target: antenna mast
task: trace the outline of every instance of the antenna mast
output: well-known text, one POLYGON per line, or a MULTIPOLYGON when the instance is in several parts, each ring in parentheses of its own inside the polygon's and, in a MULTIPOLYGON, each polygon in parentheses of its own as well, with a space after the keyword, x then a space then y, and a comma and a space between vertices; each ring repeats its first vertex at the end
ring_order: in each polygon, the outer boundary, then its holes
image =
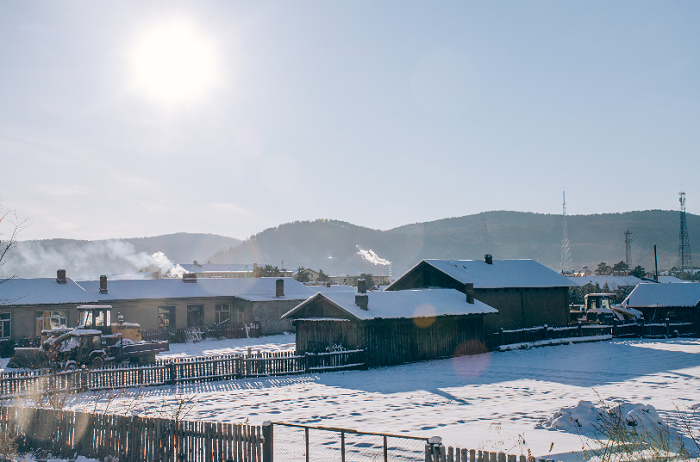
POLYGON ((679 244, 678 250, 679 260, 679 267, 682 272, 692 269, 691 253, 687 228, 686 219, 685 192, 679 192, 680 212, 680 221, 679 244))
POLYGON ((567 217, 565 195, 565 190, 563 193, 563 217, 562 221, 563 227, 563 234, 561 254, 561 273, 565 274, 573 272, 573 266, 571 256, 570 245, 568 237, 568 230, 567 217))
POLYGON ((629 270, 630 268, 631 270, 631 249, 632 237, 631 239, 632 232, 629 231, 629 229, 626 229, 624 233, 625 237, 626 255, 626 264, 629 270))

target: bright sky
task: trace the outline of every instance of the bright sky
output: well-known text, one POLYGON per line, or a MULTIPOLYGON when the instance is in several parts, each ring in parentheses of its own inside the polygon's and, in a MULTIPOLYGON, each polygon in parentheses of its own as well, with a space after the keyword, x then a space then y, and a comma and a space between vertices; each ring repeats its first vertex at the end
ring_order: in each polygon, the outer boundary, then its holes
POLYGON ((700 32, 700 3, 625 1, 422 2, 384 1, 11 2, 0 2, 0 195, 5 205, 30 221, 22 239, 62 237, 88 239, 153 235, 183 231, 214 233, 241 238, 288 221, 334 218, 377 229, 497 209, 561 214, 561 192, 566 189, 569 214, 580 214, 678 208, 678 191, 686 190, 688 212, 700 213, 700 32))

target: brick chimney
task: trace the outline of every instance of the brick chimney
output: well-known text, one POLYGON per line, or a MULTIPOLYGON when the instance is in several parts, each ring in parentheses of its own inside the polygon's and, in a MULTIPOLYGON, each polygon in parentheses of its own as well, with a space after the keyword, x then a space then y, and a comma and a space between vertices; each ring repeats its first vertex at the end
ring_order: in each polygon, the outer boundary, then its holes
POLYGON ((366 283, 365 279, 358 279, 357 283, 358 293, 364 294, 365 292, 366 294, 366 283))
POLYGON ((493 264, 493 258, 491 254, 486 254, 484 259, 486 264, 493 264))
POLYGON ((356 293, 355 298, 355 304, 361 309, 367 311, 368 309, 368 294, 364 293, 356 293))
POLYGON ((106 275, 101 275, 100 277, 100 281, 99 292, 102 294, 108 294, 107 277, 106 275))
POLYGON ((67 283, 66 270, 64 269, 58 269, 57 271, 57 275, 56 279, 57 283, 61 284, 65 284, 67 283))
POLYGON ((276 292, 275 296, 278 297, 284 297, 284 280, 282 279, 277 279, 276 282, 276 292))
POLYGON ((474 294, 473 283, 466 283, 465 286, 465 290, 467 303, 472 304, 474 304, 474 294))

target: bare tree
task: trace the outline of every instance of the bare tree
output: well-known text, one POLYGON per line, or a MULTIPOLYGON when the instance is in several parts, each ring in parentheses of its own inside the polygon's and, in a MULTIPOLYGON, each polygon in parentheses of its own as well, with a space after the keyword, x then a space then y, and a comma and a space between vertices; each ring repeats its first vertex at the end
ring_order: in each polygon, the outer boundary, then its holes
MULTIPOLYGON (((20 232, 24 227, 26 220, 18 220, 15 210, 9 210, 2 207, 2 203, 0 199, 0 272, 2 267, 6 262, 6 258, 8 253, 16 244, 20 232)), ((15 277, 0 273, 0 283, 6 282, 6 281, 15 277)))

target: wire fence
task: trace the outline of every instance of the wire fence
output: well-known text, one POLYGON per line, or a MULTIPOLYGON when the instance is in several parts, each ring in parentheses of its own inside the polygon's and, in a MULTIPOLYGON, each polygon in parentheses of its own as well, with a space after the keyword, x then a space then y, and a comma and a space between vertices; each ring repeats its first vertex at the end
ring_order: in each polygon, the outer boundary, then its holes
POLYGON ((275 461, 296 462, 325 461, 352 462, 419 461, 423 462, 425 458, 427 438, 357 431, 349 429, 309 426, 281 423, 273 423, 274 444, 273 449, 275 461))

